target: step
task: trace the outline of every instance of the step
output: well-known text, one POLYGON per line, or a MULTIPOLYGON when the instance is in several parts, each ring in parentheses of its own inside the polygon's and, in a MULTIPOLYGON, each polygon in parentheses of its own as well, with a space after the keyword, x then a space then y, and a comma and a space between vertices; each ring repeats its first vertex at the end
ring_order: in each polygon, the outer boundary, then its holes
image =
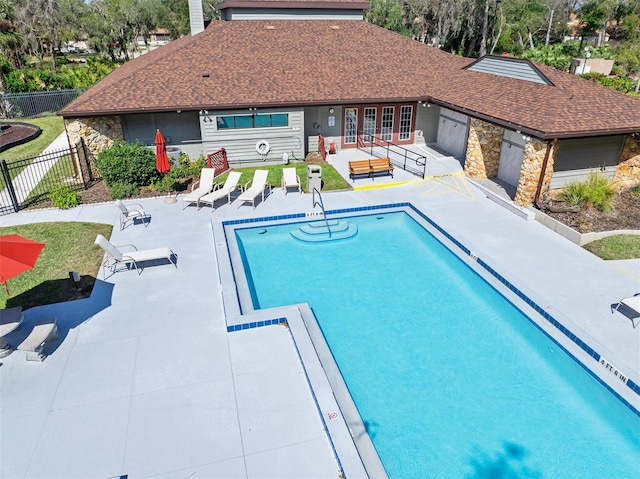
MULTIPOLYGON (((327 224, 323 222, 319 223, 306 224, 299 227, 299 230, 306 234, 311 235, 320 234, 324 234, 328 233, 327 224)), ((349 225, 347 221, 338 221, 334 220, 329 222, 329 228, 332 233, 337 232, 343 231, 348 229, 349 225)))
POLYGON ((306 234, 298 229, 290 232, 293 237, 303 242, 310 243, 314 243, 332 241, 351 238, 358 233, 357 225, 348 225, 347 229, 335 232, 331 228, 331 236, 327 232, 319 234, 306 234))
POLYGON ((327 222, 328 222, 329 226, 333 226, 337 225, 342 222, 341 221, 337 219, 331 219, 333 220, 329 220, 328 219, 326 223, 324 220, 320 220, 309 223, 305 226, 307 226, 311 228, 321 228, 326 227, 327 222))

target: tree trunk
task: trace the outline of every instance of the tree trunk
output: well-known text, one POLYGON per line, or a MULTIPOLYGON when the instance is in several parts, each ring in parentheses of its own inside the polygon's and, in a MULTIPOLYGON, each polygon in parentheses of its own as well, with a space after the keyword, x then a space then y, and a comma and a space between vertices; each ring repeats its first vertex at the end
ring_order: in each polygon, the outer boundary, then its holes
POLYGON ((532 34, 530 30, 528 32, 528 38, 531 51, 532 50, 536 49, 535 48, 533 41, 532 34))

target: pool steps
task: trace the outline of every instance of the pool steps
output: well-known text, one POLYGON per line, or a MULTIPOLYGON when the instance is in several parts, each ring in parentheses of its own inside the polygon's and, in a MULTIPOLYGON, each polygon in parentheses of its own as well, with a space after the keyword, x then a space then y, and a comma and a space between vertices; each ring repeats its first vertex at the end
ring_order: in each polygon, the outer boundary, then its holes
POLYGON ((350 224, 346 221, 335 220, 331 220, 327 223, 323 222, 317 222, 305 224, 290 232, 293 237, 301 241, 310 243, 330 241, 351 238, 357 234, 357 225, 350 224))

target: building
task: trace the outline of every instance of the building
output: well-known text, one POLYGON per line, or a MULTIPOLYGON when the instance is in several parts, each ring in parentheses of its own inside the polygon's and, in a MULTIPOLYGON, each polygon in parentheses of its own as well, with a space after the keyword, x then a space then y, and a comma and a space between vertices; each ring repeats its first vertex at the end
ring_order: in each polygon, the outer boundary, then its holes
POLYGON ((212 22, 205 31, 198 0, 192 2, 192 34, 123 65, 61 111, 71 142, 83 137, 94 153, 118 139, 152 145, 156 129, 161 129, 170 144, 193 157, 225 147, 232 168, 264 161, 255 150, 258 142, 267 141, 270 147, 265 162, 280 162, 283 153, 298 155, 317 149, 318 134, 331 138, 342 148, 355 148, 373 135, 399 145, 414 144, 432 146, 461 160, 467 175, 478 178, 495 178, 515 188, 514 202, 526 207, 547 191, 599 170, 625 187, 640 181, 640 101, 530 60, 486 56, 477 60, 456 56, 364 22, 362 13, 369 3, 357 0, 228 0, 218 5, 222 20, 212 22))

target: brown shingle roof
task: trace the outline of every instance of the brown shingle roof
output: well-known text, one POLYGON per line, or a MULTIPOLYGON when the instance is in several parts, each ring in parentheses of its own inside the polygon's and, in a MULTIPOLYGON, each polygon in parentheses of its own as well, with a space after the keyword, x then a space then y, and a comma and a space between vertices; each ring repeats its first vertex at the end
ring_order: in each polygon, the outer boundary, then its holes
POLYGON ((261 106, 409 101, 430 99, 435 102, 514 126, 541 137, 576 136, 606 132, 640 131, 640 101, 542 65, 535 64, 556 86, 543 85, 462 69, 474 60, 449 54, 362 21, 307 20, 255 21, 213 21, 204 32, 179 39, 123 65, 60 112, 64 117, 116 114, 145 111, 208 110, 261 106))
POLYGON ((304 9, 308 8, 335 9, 357 9, 364 10, 369 8, 369 2, 364 0, 227 0, 217 4, 214 7, 220 10, 228 8, 299 8, 304 9))

